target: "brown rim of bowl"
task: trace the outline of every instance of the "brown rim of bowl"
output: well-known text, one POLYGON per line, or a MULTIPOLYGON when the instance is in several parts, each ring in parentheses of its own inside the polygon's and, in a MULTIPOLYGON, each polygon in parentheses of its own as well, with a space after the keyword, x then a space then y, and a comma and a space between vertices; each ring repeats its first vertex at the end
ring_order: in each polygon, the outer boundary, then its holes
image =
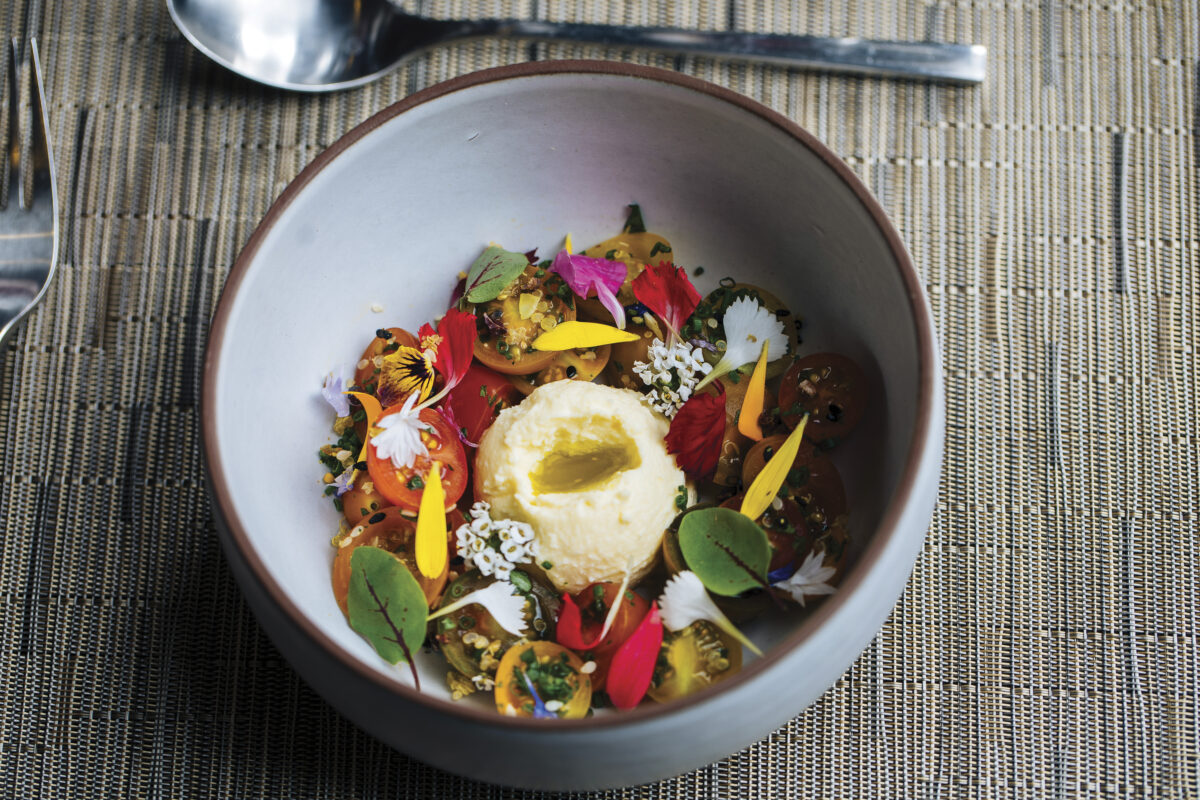
POLYGON ((398 101, 350 130, 308 164, 273 203, 239 255, 227 279, 212 323, 205 356, 201 417, 205 459, 218 511, 240 556, 273 601, 296 626, 334 658, 358 676, 411 701, 482 724, 547 732, 630 725, 696 705, 754 678, 811 636, 861 583, 897 532, 897 525, 911 496, 926 450, 936 392, 937 363, 932 324, 918 276, 899 235, 876 200, 847 165, 819 140, 788 118, 743 95, 696 78, 661 69, 618 62, 566 60, 524 63, 483 70, 442 82, 398 101), (217 445, 214 377, 233 298, 267 232, 302 189, 334 158, 384 123, 417 106, 466 88, 513 79, 560 74, 594 74, 636 78, 674 85, 717 98, 756 115, 790 135, 820 158, 848 185, 872 217, 890 247, 906 287, 917 335, 919 356, 918 411, 914 433, 898 485, 874 536, 835 593, 823 601, 793 634, 724 682, 671 703, 640 707, 617 714, 574 720, 560 720, 551 727, 536 719, 515 718, 426 695, 367 666, 334 643, 290 601, 256 553, 227 495, 225 475, 217 445))

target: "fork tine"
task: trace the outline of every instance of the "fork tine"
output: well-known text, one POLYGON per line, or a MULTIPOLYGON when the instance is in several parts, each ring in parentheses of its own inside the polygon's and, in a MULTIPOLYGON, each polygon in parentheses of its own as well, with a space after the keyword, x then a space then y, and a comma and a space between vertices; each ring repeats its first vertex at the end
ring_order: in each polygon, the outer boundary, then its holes
POLYGON ((19 119, 20 111, 19 48, 19 40, 15 36, 11 39, 8 57, 8 140, 7 161, 8 177, 5 198, 9 204, 16 201, 19 195, 17 188, 19 183, 21 146, 19 119))
POLYGON ((32 110, 34 116, 31 128, 31 153, 30 166, 33 172, 32 191, 27 207, 31 207, 39 194, 49 188, 53 197, 54 166, 49 141, 50 133, 46 105, 44 84, 39 54, 36 39, 30 38, 30 44, 32 72, 30 89, 32 110))

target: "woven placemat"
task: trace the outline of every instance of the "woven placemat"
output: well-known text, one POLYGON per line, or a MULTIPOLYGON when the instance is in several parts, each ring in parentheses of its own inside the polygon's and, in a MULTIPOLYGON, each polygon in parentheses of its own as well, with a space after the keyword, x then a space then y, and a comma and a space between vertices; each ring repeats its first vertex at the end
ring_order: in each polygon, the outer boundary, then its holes
POLYGON ((202 483, 197 418, 199 372, 208 323, 231 263, 271 201, 305 164, 357 122, 413 91, 478 68, 531 59, 594 56, 670 67, 746 93, 800 122, 847 159, 892 214, 925 280, 944 347, 949 419, 942 495, 910 585, 877 640, 816 705, 770 737, 725 761, 674 780, 602 796, 662 798, 1197 796, 1200 725, 1197 552, 1200 453, 1194 365, 1200 257, 1197 92, 1200 16, 1193 0, 678 0, 666 3, 537 0, 415 3, 431 15, 481 15, 986 43, 990 51, 987 84, 974 90, 840 77, 585 47, 482 41, 438 49, 365 89, 311 98, 250 85, 209 64, 174 30, 161 0, 0 2, 0 31, 41 39, 62 202, 63 237, 58 285, 0 357, 0 798, 410 798, 542 796, 472 783, 407 759, 359 732, 304 686, 257 628, 223 562, 202 483))

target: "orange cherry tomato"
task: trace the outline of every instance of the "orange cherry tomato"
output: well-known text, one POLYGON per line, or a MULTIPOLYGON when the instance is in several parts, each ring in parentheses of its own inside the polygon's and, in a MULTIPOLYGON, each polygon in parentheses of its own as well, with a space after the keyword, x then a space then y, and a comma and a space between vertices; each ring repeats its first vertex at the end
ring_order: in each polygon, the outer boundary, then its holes
POLYGON ((354 486, 341 497, 343 515, 349 525, 354 526, 390 504, 374 487, 374 483, 367 474, 362 474, 356 477, 354 486))
POLYGON ((536 372, 550 365, 558 352, 530 350, 531 343, 543 332, 552 328, 555 323, 576 320, 575 296, 557 273, 550 272, 548 265, 530 264, 498 298, 475 306, 478 334, 474 349, 475 358, 485 365, 503 374, 514 375, 536 372), (523 315, 520 302, 523 295, 529 296, 525 303, 533 302, 532 310, 523 315))
POLYGON ((862 370, 853 360, 836 353, 816 353, 797 359, 784 374, 780 387, 779 402, 783 421, 793 430, 806 412, 810 415, 804 434, 804 440, 827 446, 835 444, 853 431, 861 418, 868 399, 869 388, 862 370))
POLYGON ((590 706, 592 687, 589 676, 582 672, 583 662, 576 654, 559 644, 549 641, 530 641, 510 647, 501 660, 496 673, 495 700, 498 711, 503 714, 526 717, 533 716, 534 702, 526 681, 532 684, 542 702, 549 704, 548 710, 560 718, 580 718, 585 717, 590 706))
MULTIPOLYGON (((347 596, 352 575, 351 568, 351 557, 354 550, 361 546, 372 546, 387 550, 405 563, 420 586, 430 606, 435 607, 448 580, 448 569, 434 579, 426 578, 416 567, 414 545, 416 530, 416 515, 394 506, 372 514, 364 523, 357 526, 341 541, 332 568, 332 586, 336 600, 343 613, 348 616, 347 596)), ((448 529, 452 532, 465 521, 463 516, 455 509, 448 514, 448 529)), ((452 540, 451 532, 447 538, 448 549, 452 540)))
MULTIPOLYGON (((620 646, 636 629, 649 609, 648 601, 630 589, 626 589, 613 623, 604 639, 584 655, 596 663, 596 669, 590 676, 594 690, 602 690, 613 658, 620 646)), ((598 636, 617 596, 620 584, 616 582, 599 582, 590 585, 571 597, 580 610, 582 620, 581 633, 586 642, 598 636)))
MULTIPOLYGON (((787 495, 800 509, 810 532, 816 537, 830 528, 837 518, 846 514, 848 508, 844 485, 836 467, 830 459, 809 443, 803 441, 783 485, 787 495)), ((764 438, 753 446, 746 456, 741 474, 743 485, 748 486, 787 438, 783 434, 764 438)))
MULTIPOLYGON (((373 443, 368 443, 367 460, 368 471, 377 491, 391 503, 412 511, 419 510, 420 500, 433 463, 440 463, 440 476, 446 499, 446 509, 451 508, 463 494, 467 486, 468 472, 466 454, 458 435, 440 412, 430 408, 419 411, 419 420, 423 427, 420 438, 428 450, 428 455, 417 457, 411 467, 397 469, 391 460, 380 458, 373 443)), ((398 405, 385 409, 380 419, 399 412, 402 407, 398 405)), ((372 437, 379 431, 373 428, 372 437)))
MULTIPOLYGON (((756 520, 766 533, 772 549, 772 556, 768 569, 770 573, 796 561, 798 555, 807 553, 811 546, 811 539, 808 535, 803 513, 797 504, 788 499, 781 498, 780 509, 770 507, 756 520)), ((745 494, 739 494, 724 501, 721 507, 740 510, 745 494)))
POLYGON ((592 381, 600 374, 609 360, 611 345, 604 345, 596 348, 584 348, 559 352, 549 366, 533 374, 512 376, 513 385, 526 396, 539 386, 563 379, 592 381))
POLYGON ((395 351, 401 346, 418 347, 418 338, 402 328, 393 327, 378 330, 376 336, 368 345, 357 363, 353 382, 364 391, 371 393, 375 392, 382 362, 382 357, 395 351), (388 334, 383 336, 378 334, 388 334))

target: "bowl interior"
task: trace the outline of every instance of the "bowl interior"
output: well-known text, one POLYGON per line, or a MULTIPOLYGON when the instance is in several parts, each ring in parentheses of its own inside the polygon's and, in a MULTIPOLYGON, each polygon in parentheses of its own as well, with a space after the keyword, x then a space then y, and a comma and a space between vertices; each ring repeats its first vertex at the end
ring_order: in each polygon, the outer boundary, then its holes
MULTIPOLYGON (((888 241, 864 201, 822 155, 770 120, 716 96, 673 83, 628 76, 568 72, 500 79, 442 95, 385 120, 364 135, 336 146, 320 170, 309 170, 271 214, 231 291, 225 326, 214 348, 213 405, 217 443, 216 493, 225 495, 239 528, 286 598, 330 640, 373 670, 407 681, 403 672, 388 665, 346 624, 329 589, 330 545, 339 517, 321 491, 317 447, 330 440, 331 413, 318 390, 327 371, 352 365, 376 328, 397 325, 413 330, 444 309, 457 276, 489 242, 551 255, 569 231, 580 248, 619 232, 628 202, 640 202, 649 228, 669 237, 677 264, 705 269, 695 282, 703 294, 726 275, 762 286, 781 298, 804 320, 802 351, 838 350, 858 360, 873 378, 874 393, 865 423, 835 455, 850 496, 853 539, 859 548, 873 534, 898 483, 913 438, 918 396, 918 343, 910 298, 888 241)), ((759 621, 750 634, 768 647, 800 623, 796 619, 759 621)), ((425 691, 445 694, 442 666, 427 662, 422 677, 425 691)))

